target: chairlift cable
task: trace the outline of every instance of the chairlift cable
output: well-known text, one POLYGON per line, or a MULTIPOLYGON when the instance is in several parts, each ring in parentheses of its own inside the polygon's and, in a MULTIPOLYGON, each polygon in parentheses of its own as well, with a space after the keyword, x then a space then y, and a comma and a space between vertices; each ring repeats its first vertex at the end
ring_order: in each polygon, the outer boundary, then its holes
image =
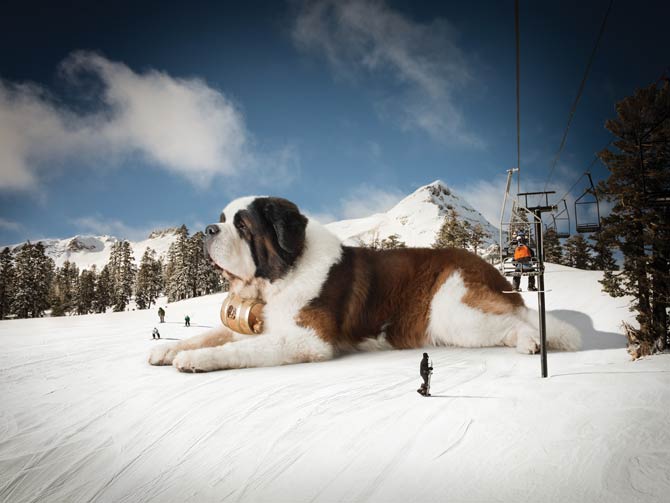
POLYGON ((603 34, 605 29, 606 23, 610 13, 614 0, 610 0, 607 10, 604 17, 594 46, 589 59, 581 82, 577 94, 570 111, 568 121, 558 150, 552 164, 544 189, 546 191, 563 149, 565 145, 568 133, 578 104, 582 94, 593 62, 603 34))
MULTIPOLYGON (((578 177, 576 181, 561 198, 557 199, 557 203, 565 199, 572 191, 582 179, 590 170, 596 162, 600 159, 598 153, 600 152, 597 152, 591 162, 587 167, 585 171, 578 177)), ((605 144, 601 150, 601 151, 611 145, 614 140, 612 139, 605 144)))
POLYGON ((520 40, 519 17, 519 0, 515 0, 515 28, 516 50, 516 122, 517 144, 517 195, 520 191, 520 40))

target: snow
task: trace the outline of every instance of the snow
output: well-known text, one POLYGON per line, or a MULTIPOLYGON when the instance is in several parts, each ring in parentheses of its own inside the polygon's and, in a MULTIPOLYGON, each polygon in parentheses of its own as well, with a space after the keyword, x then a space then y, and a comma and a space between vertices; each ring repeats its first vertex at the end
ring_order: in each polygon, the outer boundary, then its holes
MULTIPOLYGON (((61 267, 66 260, 75 263, 80 270, 90 269, 94 264, 99 272, 108 262, 112 247, 119 239, 113 236, 104 235, 100 236, 78 235, 73 237, 64 239, 51 239, 39 240, 45 247, 45 253, 54 260, 56 266, 61 267)), ((161 231, 153 231, 147 239, 137 242, 130 242, 136 264, 138 265, 144 252, 148 246, 157 252, 157 258, 166 256, 171 244, 176 238, 175 229, 166 229, 161 231)), ((10 245, 10 249, 16 249, 25 243, 10 245)))
MULTIPOLYGON (((168 304, 166 324, 159 324, 156 310, 0 322, 0 502, 144 501, 378 501, 389 502, 426 501, 661 502, 670 492, 670 354, 631 363, 619 327, 621 320, 631 320, 625 301, 602 294, 596 281, 600 273, 550 265, 546 277, 548 310, 582 328, 586 347, 577 353, 549 353, 549 379, 541 379, 539 357, 518 354, 511 348, 464 349, 429 348, 434 367, 431 399, 418 396, 420 350, 356 353, 324 363, 182 375, 171 367, 150 367, 145 361, 152 346, 151 329, 158 326, 164 339, 182 339, 219 324, 218 313, 224 293, 168 304), (191 315, 192 327, 183 327, 183 315, 191 315)), ((524 293, 530 305, 536 296, 524 293)))

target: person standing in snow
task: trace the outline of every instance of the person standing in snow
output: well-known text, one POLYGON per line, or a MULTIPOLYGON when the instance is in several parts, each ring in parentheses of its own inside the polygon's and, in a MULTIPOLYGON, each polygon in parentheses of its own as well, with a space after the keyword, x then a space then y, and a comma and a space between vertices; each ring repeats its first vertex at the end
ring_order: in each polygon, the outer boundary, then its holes
POLYGON ((428 353, 423 353, 423 357, 420 363, 420 375, 424 381, 421 385, 420 389, 416 391, 422 394, 426 395, 429 391, 428 387, 429 383, 429 377, 431 372, 433 368, 429 363, 429 358, 428 353))
POLYGON ((152 338, 155 339, 161 339, 160 334, 156 327, 154 327, 152 334, 152 338))
POLYGON ((190 327, 190 318, 188 314, 185 317, 185 325, 186 327, 190 327))
POLYGON ((158 312, 159 317, 160 319, 160 323, 164 323, 165 314, 165 310, 161 307, 159 307, 158 312))
MULTIPOLYGON (((532 249, 528 245, 526 239, 525 231, 519 231, 517 235, 517 245, 514 252, 514 256, 513 260, 515 265, 515 271, 520 273, 532 271, 534 269, 530 262, 535 255, 532 249)), ((528 291, 536 291, 535 282, 535 277, 531 275, 532 276, 528 276, 528 291)), ((513 277, 513 286, 515 291, 520 291, 520 286, 521 276, 519 275, 513 277)))

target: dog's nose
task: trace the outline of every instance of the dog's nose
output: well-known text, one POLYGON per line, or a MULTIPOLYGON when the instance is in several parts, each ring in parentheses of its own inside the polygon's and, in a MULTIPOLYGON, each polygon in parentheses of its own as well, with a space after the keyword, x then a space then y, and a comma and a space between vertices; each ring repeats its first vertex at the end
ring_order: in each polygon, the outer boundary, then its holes
POLYGON ((218 225, 215 225, 211 224, 213 225, 208 225, 205 230, 205 235, 209 237, 213 237, 214 236, 220 232, 220 229, 218 225))

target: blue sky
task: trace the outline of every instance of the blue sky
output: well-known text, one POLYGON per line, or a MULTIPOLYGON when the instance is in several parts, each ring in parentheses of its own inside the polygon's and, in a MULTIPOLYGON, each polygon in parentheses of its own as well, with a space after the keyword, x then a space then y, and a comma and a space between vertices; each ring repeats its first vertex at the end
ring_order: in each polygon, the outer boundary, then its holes
MULTIPOLYGON (((456 189, 495 223, 505 171, 516 164, 513 2, 355 1, 208 3, 75 3, 68 7, 14 5, 4 9, 0 29, 0 244, 78 234, 111 234, 132 239, 143 238, 151 229, 185 223, 194 231, 213 220, 229 199, 250 193, 285 196, 322 221, 360 216, 386 209, 418 187, 439 178, 456 189)), ((567 121, 568 114, 609 0, 582 2, 521 2, 522 190, 542 189, 567 121)), ((603 123, 614 115, 616 101, 659 78, 668 67, 667 2, 615 2, 565 148, 549 186, 559 192, 568 188, 610 138, 603 123)), ((606 175, 598 164, 592 169, 597 180, 606 175)))

